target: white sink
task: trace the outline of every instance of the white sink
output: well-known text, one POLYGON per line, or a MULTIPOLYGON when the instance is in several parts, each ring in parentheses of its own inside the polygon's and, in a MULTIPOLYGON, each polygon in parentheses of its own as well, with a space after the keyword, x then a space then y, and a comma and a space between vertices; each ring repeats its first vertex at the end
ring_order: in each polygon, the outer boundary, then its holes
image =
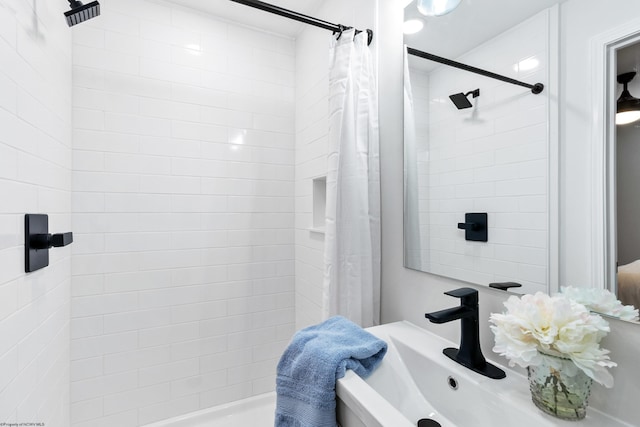
MULTIPOLYGON (((364 380, 351 371, 338 381, 336 388, 338 399, 338 422, 343 427, 415 427, 418 420, 425 418, 435 420, 443 427, 500 427, 507 426, 530 427, 571 426, 615 427, 632 426, 607 416, 592 408, 588 408, 586 419, 578 422, 562 421, 545 414, 536 408, 531 401, 527 378, 498 364, 507 374, 506 378, 498 380, 487 378, 457 364, 442 353, 442 348, 458 346, 408 322, 398 322, 367 329, 372 333, 388 343, 389 349, 382 363, 370 377, 364 380)), ((485 351, 485 358, 491 354, 485 351)))

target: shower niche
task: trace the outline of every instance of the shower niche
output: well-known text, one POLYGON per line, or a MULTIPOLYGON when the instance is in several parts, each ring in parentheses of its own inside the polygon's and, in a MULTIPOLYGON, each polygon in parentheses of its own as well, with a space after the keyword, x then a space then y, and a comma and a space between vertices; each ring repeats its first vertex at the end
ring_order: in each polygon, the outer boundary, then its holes
POLYGON ((312 180, 312 223, 309 229, 312 232, 324 234, 325 230, 326 195, 326 176, 320 176, 312 180))

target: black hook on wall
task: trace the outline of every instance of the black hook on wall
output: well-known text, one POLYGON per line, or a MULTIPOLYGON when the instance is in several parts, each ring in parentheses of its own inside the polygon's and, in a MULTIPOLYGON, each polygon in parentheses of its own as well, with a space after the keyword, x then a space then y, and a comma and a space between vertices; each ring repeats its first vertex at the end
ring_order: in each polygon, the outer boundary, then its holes
POLYGON ((52 247, 59 247, 66 246, 73 242, 73 236, 72 232, 61 233, 57 234, 49 234, 48 229, 48 215, 44 214, 25 214, 25 272, 29 273, 45 267, 49 265, 49 249, 52 247))

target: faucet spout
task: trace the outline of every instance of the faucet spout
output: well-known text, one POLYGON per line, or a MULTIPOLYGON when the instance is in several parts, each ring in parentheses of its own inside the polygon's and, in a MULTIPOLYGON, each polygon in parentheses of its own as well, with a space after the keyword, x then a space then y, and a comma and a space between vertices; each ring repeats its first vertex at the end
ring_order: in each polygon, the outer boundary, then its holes
POLYGON ((479 334, 479 318, 478 291, 471 288, 462 288, 444 293, 447 295, 460 298, 461 302, 460 306, 450 308, 425 314, 425 317, 433 323, 440 324, 449 322, 455 320, 461 320, 461 339, 459 349, 453 348, 447 348, 443 350, 444 354, 458 363, 476 372, 494 379, 504 378, 507 375, 502 370, 487 362, 482 353, 480 345, 479 334))
POLYGON ((463 306, 455 307, 434 312, 425 314, 425 317, 433 323, 438 324, 446 323, 455 320, 471 317, 475 316, 474 310, 463 306))

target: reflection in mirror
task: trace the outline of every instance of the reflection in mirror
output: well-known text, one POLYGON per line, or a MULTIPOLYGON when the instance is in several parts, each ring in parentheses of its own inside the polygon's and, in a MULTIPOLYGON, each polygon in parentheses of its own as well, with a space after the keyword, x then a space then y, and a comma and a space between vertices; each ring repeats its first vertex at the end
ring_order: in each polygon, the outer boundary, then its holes
MULTIPOLYGON (((542 0, 531 2, 496 0, 489 2, 463 1, 449 14, 430 18, 420 13, 414 1, 407 0, 404 17, 421 23, 405 33, 406 46, 528 82, 544 82, 544 92, 537 96, 524 89, 411 56, 405 58, 405 173, 404 177, 405 267, 483 285, 498 282, 522 282, 516 293, 558 292, 559 248, 558 177, 558 117, 574 117, 578 110, 571 110, 571 102, 558 103, 559 82, 567 86, 563 93, 592 90, 592 100, 598 99, 597 89, 607 87, 608 99, 590 106, 602 120, 591 120, 591 110, 582 118, 585 126, 593 125, 593 214, 592 246, 586 249, 597 255, 585 263, 563 259, 564 277, 588 278, 590 270, 594 279, 561 284, 587 288, 607 288, 626 305, 640 305, 640 251, 633 248, 640 240, 640 228, 634 223, 640 212, 636 188, 640 185, 640 143, 640 121, 616 128, 611 108, 622 92, 622 84, 616 85, 616 75, 640 69, 640 25, 623 24, 631 17, 613 15, 583 23, 579 0, 542 0), (592 77, 591 88, 584 89, 570 76, 561 76, 558 61, 573 61, 591 43, 592 55, 589 63, 603 65, 579 70, 592 77), (464 218, 466 213, 488 213, 488 242, 464 240, 470 225, 464 218), (584 28, 595 20, 601 24, 592 30, 584 28), (459 110, 451 101, 452 94, 459 105, 469 107, 459 110), (585 274, 573 272, 577 267, 585 269, 585 274)), ((591 308, 611 314, 622 307, 610 293, 609 308, 590 303, 591 308)), ((640 98, 640 75, 628 82, 629 95, 640 98)), ((563 176, 582 167, 578 158, 576 166, 571 158, 566 158, 563 176)), ((620 1, 619 10, 637 6, 630 0, 620 1)), ((566 141, 564 150, 575 155, 574 141, 566 141)), ((570 126, 566 125, 567 135, 581 134, 570 126)), ((580 183, 562 186, 572 192, 580 183)), ((565 237, 575 234, 570 228, 565 237)), ((566 207, 569 213, 579 213, 566 207)))
POLYGON ((625 321, 638 322, 639 318, 639 310, 632 305, 625 305, 611 292, 605 289, 566 287, 562 287, 560 292, 572 300, 584 305, 590 310, 612 317, 618 318, 625 321))
MULTIPOLYGON (((550 186, 558 184, 550 182, 550 152, 553 148, 550 90, 534 95, 529 89, 430 61, 409 54, 405 58, 405 172, 404 177, 405 267, 482 285, 498 282, 515 282, 523 284, 518 293, 549 292, 551 283, 549 264, 549 208, 550 186), (484 239, 470 239, 473 231, 480 231, 484 226, 469 220, 471 213, 486 213, 488 221, 484 239)), ((425 23, 423 31, 404 37, 409 47, 529 83, 555 84, 551 60, 557 45, 557 34, 551 31, 557 10, 547 8, 558 1, 530 2, 536 5, 514 7, 512 1, 498 1, 491 5, 464 1, 453 12, 441 17, 421 17, 414 0, 405 10, 405 19, 422 19, 425 23), (491 25, 468 25, 484 16, 491 25)))
POLYGON ((640 183, 640 170, 638 166, 640 159, 640 100, 634 99, 640 95, 640 79, 635 72, 640 65, 640 42, 617 50, 616 75, 619 84, 616 96, 618 109, 616 120, 615 141, 616 162, 615 167, 616 242, 617 276, 617 295, 623 304, 640 308, 640 228, 637 223, 640 213, 640 199, 637 194, 640 183), (619 120, 625 116, 636 114, 629 120, 619 120), (623 88, 629 89, 623 93, 623 88))

